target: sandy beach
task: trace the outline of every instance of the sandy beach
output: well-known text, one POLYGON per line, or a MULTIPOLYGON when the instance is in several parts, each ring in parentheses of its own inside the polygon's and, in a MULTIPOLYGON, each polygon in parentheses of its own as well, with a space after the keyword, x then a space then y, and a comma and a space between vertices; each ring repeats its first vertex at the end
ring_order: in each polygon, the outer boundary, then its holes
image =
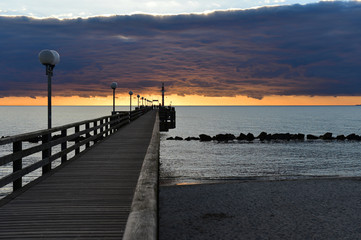
POLYGON ((230 182, 225 183, 179 186, 161 186, 160 191, 160 240, 189 239, 361 239, 361 178, 339 179, 322 179, 279 181, 264 181, 230 182))

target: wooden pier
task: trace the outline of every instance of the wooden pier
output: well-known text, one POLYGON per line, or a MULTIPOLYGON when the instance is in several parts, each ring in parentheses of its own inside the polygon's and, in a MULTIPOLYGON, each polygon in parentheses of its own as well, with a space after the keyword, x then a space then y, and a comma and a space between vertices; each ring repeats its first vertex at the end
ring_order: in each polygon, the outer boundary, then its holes
MULTIPOLYGON (((3 185, 7 182, 14 182, 14 192, 0 201, 0 239, 122 239, 136 189, 137 183, 149 145, 154 136, 154 128, 159 126, 157 120, 157 110, 152 110, 133 117, 139 119, 126 124, 123 116, 102 118, 89 129, 89 122, 83 122, 88 128, 84 130, 75 126, 75 133, 67 137, 65 129, 60 128, 56 130, 63 133, 60 138, 51 140, 43 138, 47 147, 57 144, 62 146, 62 152, 77 151, 77 155, 69 161, 62 154, 46 155, 38 166, 43 168, 56 158, 62 157, 64 161, 61 166, 54 170, 47 169, 43 176, 26 186, 21 186, 21 177, 24 173, 20 165, 11 176, 1 180, 3 185), (77 139, 75 145, 66 147, 64 141, 84 135, 87 139, 77 139), (83 152, 78 152, 81 144, 86 147, 83 152), (90 141, 101 141, 89 147, 90 141)), ((15 157, 1 157, 0 165, 10 161, 19 161, 23 155, 29 154, 29 150, 15 149, 23 139, 19 137, 13 140, 15 157)), ((37 149, 44 152, 45 150, 37 146, 37 149)), ((159 153, 159 134, 158 136, 158 149, 159 153)), ((4 139, 3 143, 10 140, 4 139)))

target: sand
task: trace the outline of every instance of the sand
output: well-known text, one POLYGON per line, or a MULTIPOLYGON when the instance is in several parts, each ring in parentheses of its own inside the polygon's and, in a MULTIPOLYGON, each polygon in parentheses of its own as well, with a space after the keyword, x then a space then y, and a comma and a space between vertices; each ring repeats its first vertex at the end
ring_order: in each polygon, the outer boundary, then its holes
POLYGON ((160 240, 191 239, 361 239, 361 179, 354 178, 352 179, 322 179, 283 181, 258 181, 180 186, 168 186, 160 188, 160 230, 159 234, 160 240))

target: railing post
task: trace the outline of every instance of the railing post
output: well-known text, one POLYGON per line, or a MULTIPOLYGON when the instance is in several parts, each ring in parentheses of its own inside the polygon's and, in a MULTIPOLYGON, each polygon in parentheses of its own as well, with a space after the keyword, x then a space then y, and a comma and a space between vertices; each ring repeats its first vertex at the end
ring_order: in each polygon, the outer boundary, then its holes
MULTIPOLYGON (((78 146, 75 150, 75 155, 79 154, 80 153, 80 149, 78 146)), ((75 133, 78 133, 79 131, 79 125, 75 126, 75 133)), ((75 141, 75 144, 79 143, 79 137, 81 136, 78 136, 75 141)))
MULTIPOLYGON (((90 125, 89 121, 87 124, 86 122, 86 130, 89 130, 90 126, 90 125)), ((91 137, 90 133, 89 131, 86 135, 86 137, 87 139, 91 137)), ((90 146, 90 142, 87 142, 86 144, 86 148, 89 148, 90 146)))
MULTIPOLYGON (((104 135, 104 128, 103 125, 100 129, 100 133, 102 133, 102 138, 104 135)), ((100 125, 102 125, 104 123, 104 119, 101 119, 100 121, 100 125)))
MULTIPOLYGON (((42 159, 50 158, 51 154, 51 147, 48 148, 42 151, 42 159)), ((49 143, 51 139, 51 134, 49 133, 47 134, 42 135, 42 143, 43 145, 49 143)), ((49 163, 43 166, 42 169, 42 173, 43 175, 47 173, 51 170, 51 164, 50 159, 49 159, 49 163)))
MULTIPOLYGON (((63 151, 67 149, 67 141, 65 141, 61 143, 61 151, 63 151)), ((67 129, 63 129, 61 132, 61 137, 63 138, 67 137, 67 129)), ((67 155, 66 153, 63 157, 62 155, 61 162, 61 163, 65 163, 67 160, 67 155)))
POLYGON ((106 125, 105 126, 105 137, 107 137, 109 135, 108 130, 109 132, 108 128, 109 130, 110 117, 107 117, 105 120, 106 125))
MULTIPOLYGON (((22 158, 21 158, 14 161, 13 162, 13 173, 22 169, 22 158)), ((22 177, 21 177, 13 181, 13 191, 15 191, 21 188, 22 186, 22 177)), ((13 153, 15 153, 21 151, 22 151, 22 142, 20 141, 13 143, 13 153)))
MULTIPOLYGON (((97 121, 94 121, 93 123, 94 131, 93 135, 96 136, 97 134, 97 129, 95 129, 97 126, 97 121)), ((96 139, 98 138, 94 139, 94 143, 95 143, 99 140, 96 139)))

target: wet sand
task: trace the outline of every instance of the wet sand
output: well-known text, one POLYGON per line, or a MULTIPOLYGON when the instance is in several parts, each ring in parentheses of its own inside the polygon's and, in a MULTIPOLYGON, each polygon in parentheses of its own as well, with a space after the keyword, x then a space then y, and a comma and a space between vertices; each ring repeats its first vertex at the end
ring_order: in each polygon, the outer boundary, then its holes
POLYGON ((255 181, 197 185, 181 186, 165 186, 160 188, 160 230, 159 235, 161 240, 190 239, 361 239, 361 178, 354 178, 350 179, 322 179, 283 181, 255 181))

